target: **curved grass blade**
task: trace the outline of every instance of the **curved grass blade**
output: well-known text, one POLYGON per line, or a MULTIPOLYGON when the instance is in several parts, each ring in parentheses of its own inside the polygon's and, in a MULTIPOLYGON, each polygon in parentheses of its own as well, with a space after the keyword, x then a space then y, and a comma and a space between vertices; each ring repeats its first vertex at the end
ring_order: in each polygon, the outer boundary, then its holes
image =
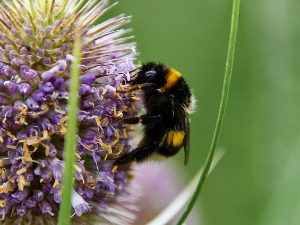
POLYGON ((212 142, 210 148, 205 164, 195 191, 191 199, 184 212, 179 219, 176 224, 181 225, 186 219, 190 213, 193 207, 202 188, 207 176, 210 169, 219 138, 225 114, 226 106, 228 98, 229 91, 232 72, 236 42, 236 38, 238 23, 240 0, 233 0, 233 4, 231 21, 231 25, 229 43, 226 65, 225 70, 225 74, 219 111, 215 129, 213 136, 212 142))

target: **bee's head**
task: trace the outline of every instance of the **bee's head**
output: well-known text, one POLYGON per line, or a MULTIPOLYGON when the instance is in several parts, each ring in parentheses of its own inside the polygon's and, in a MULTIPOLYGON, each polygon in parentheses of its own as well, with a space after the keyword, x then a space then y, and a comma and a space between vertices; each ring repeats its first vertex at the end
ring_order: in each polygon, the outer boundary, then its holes
POLYGON ((159 87, 163 86, 166 82, 166 81, 164 78, 164 77, 167 72, 167 67, 161 64, 159 64, 151 62, 151 63, 144 64, 140 69, 135 78, 132 82, 133 85, 138 84, 152 83, 159 87))

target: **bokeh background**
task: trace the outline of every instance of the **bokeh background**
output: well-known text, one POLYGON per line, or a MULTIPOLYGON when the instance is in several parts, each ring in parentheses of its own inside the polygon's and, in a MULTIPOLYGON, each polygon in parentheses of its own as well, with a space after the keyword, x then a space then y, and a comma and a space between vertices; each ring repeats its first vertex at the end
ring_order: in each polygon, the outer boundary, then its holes
MULTIPOLYGON (((211 225, 272 225, 300 224, 300 118, 299 89, 300 79, 300 1, 292 0, 257 0, 241 1, 240 17, 232 82, 225 120, 220 140, 219 146, 226 149, 226 153, 207 180, 198 200, 197 214, 200 218, 200 224, 211 225)), ((192 115, 191 155, 189 166, 183 167, 183 151, 172 159, 185 174, 183 182, 188 183, 205 160, 214 130, 221 93, 229 35, 232 0, 226 0, 187 0, 183 1, 175 0, 120 0, 119 5, 112 10, 108 16, 124 13, 133 16, 131 25, 139 53, 138 59, 144 62, 153 61, 162 62, 180 71, 192 88, 198 101, 197 112, 192 115)))

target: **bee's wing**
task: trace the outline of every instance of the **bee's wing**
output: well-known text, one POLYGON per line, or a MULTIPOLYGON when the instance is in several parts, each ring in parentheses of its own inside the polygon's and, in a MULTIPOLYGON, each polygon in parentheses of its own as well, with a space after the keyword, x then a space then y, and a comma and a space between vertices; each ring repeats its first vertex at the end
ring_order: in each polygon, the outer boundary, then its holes
POLYGON ((184 122, 184 130, 186 135, 185 135, 184 139, 184 143, 185 159, 184 164, 187 165, 188 163, 189 156, 190 142, 190 123, 188 115, 185 115, 184 122))
POLYGON ((181 124, 182 124, 183 130, 185 133, 185 134, 184 138, 183 143, 185 154, 184 164, 187 165, 188 163, 189 156, 190 142, 190 121, 188 115, 184 109, 180 107, 177 108, 177 113, 178 113, 181 124))

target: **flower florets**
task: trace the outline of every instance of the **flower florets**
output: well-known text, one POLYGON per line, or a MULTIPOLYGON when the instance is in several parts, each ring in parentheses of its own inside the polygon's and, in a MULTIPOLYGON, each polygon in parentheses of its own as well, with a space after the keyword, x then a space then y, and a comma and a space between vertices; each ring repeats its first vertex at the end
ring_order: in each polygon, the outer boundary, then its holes
MULTIPOLYGON (((64 169, 63 156, 64 136, 66 132, 68 91, 70 76, 70 64, 73 59, 73 45, 75 34, 80 30, 82 34, 82 58, 79 94, 80 98, 80 108, 78 113, 79 131, 77 138, 78 149, 76 153, 75 174, 75 183, 71 202, 74 213, 74 221, 84 223, 89 217, 96 220, 109 221, 109 215, 118 218, 118 212, 112 209, 122 194, 128 194, 127 189, 130 176, 130 166, 125 166, 112 172, 113 159, 130 149, 128 138, 129 134, 127 128, 122 126, 119 118, 135 115, 139 107, 138 98, 126 96, 127 82, 130 81, 130 71, 135 68, 133 61, 135 53, 134 43, 125 43, 130 37, 120 37, 130 30, 118 29, 131 19, 122 15, 112 18, 97 25, 92 26, 111 6, 105 8, 106 0, 98 2, 78 0, 74 1, 64 0, 0 0, 0 151, 0 215, 3 224, 22 224, 26 222, 30 224, 53 224, 57 219, 62 190, 62 174, 64 169)), ((124 220, 120 220, 124 225, 124 220)))

